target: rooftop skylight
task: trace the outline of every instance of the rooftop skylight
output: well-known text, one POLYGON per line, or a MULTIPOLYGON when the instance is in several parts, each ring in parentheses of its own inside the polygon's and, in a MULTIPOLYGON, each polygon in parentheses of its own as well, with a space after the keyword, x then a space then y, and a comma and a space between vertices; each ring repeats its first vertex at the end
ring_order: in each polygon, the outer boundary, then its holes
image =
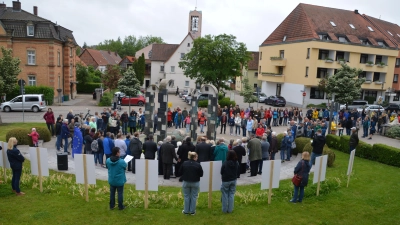
POLYGON ((332 21, 330 21, 331 25, 335 27, 336 27, 336 24, 332 21))

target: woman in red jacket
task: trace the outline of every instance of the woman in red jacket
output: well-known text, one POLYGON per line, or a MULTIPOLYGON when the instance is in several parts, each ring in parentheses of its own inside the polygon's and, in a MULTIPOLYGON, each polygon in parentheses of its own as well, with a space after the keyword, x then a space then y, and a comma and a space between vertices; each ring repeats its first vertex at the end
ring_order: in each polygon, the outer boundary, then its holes
POLYGON ((256 130, 256 136, 262 137, 265 131, 265 130, 262 125, 263 124, 259 124, 257 129, 256 130))
POLYGON ((55 137, 55 132, 54 128, 55 120, 54 114, 51 108, 48 108, 48 111, 44 114, 43 118, 45 119, 46 123, 47 126, 53 137, 55 137))
POLYGON ((167 117, 168 127, 172 127, 172 113, 170 108, 168 108, 167 117))

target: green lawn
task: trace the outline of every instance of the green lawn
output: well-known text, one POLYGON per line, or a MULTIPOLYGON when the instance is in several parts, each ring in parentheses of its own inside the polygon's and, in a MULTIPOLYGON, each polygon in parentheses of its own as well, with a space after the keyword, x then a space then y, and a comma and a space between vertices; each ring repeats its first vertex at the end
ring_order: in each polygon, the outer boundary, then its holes
POLYGON ((42 127, 47 128, 46 123, 42 122, 44 123, 6 123, 0 124, 0 141, 3 141, 7 142, 9 140, 6 140, 6 135, 8 131, 17 128, 25 128, 29 129, 33 127, 42 127))
POLYGON ((133 185, 126 185, 124 191, 125 204, 129 207, 123 211, 116 210, 112 211, 108 209, 108 187, 107 182, 98 180, 97 185, 90 188, 90 201, 86 202, 83 195, 83 186, 75 184, 74 176, 52 171, 50 177, 44 181, 44 192, 40 193, 38 189, 38 182, 36 177, 29 175, 29 162, 24 164, 24 175, 22 179, 22 189, 27 195, 20 198, 11 193, 10 176, 7 184, 0 185, 0 224, 190 224, 304 224, 308 225, 313 224, 399 224, 400 218, 399 210, 400 194, 400 184, 398 180, 400 176, 400 169, 356 157, 352 176, 349 188, 346 188, 347 176, 345 176, 349 155, 336 151, 336 157, 335 167, 328 168, 327 175, 328 181, 323 183, 319 198, 315 196, 316 185, 308 185, 303 203, 293 204, 288 202, 292 193, 292 186, 289 180, 281 181, 279 189, 274 189, 271 206, 267 204, 267 190, 260 191, 260 185, 238 186, 233 214, 221 214, 220 192, 213 192, 213 208, 208 210, 206 193, 201 193, 198 201, 197 212, 195 216, 185 216, 181 214, 183 203, 180 188, 168 187, 159 187, 159 192, 150 192, 150 204, 147 210, 143 210, 143 192, 136 192, 133 185))

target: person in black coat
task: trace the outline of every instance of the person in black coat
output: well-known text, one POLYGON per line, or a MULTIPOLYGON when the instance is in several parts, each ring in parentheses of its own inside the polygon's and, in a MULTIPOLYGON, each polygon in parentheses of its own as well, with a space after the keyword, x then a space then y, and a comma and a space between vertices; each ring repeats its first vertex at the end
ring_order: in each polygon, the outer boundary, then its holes
POLYGON ((182 178, 183 182, 182 187, 184 198, 184 210, 181 212, 184 214, 188 214, 195 215, 196 209, 196 203, 198 195, 199 189, 199 183, 200 179, 203 175, 203 170, 201 166, 197 161, 197 153, 193 152, 189 152, 188 156, 189 160, 184 162, 179 170, 182 174, 182 178))
POLYGON ((84 144, 85 142, 84 149, 84 154, 92 154, 91 145, 93 141, 92 137, 90 135, 89 129, 85 129, 84 134, 85 132, 84 139, 84 144))
POLYGON ((56 145, 57 151, 61 151, 60 150, 62 146, 61 144, 62 139, 61 135, 62 123, 62 118, 60 117, 58 117, 56 123, 55 133, 56 137, 56 145))
POLYGON ((290 202, 294 203, 298 202, 301 203, 303 199, 304 193, 304 187, 307 186, 308 182, 309 174, 311 167, 309 162, 310 158, 310 156, 308 152, 303 152, 302 155, 302 160, 298 162, 298 163, 294 170, 294 174, 297 175, 301 176, 301 181, 299 186, 294 185, 294 195, 290 202))
POLYGON ((229 150, 227 154, 227 158, 225 162, 223 163, 220 171, 222 182, 221 188, 221 192, 222 210, 225 213, 232 213, 234 205, 234 196, 236 191, 236 187, 237 175, 239 171, 239 165, 235 151, 231 150, 229 150))
POLYGON ((197 144, 195 148, 195 152, 197 153, 198 157, 198 162, 206 162, 211 160, 212 159, 213 151, 211 147, 211 145, 206 143, 206 139, 207 138, 203 137, 201 138, 201 142, 197 144))
POLYGON ((160 148, 160 154, 162 158, 163 164, 163 171, 164 179, 170 179, 171 172, 173 161, 174 158, 177 162, 178 160, 178 159, 176 155, 175 148, 173 144, 171 144, 171 137, 169 136, 167 136, 165 140, 165 142, 160 148))
POLYGON ((15 137, 11 137, 8 142, 7 149, 7 155, 10 166, 11 167, 13 176, 12 177, 12 183, 11 181, 12 191, 17 194, 16 195, 20 196, 21 195, 25 195, 25 193, 20 191, 20 179, 22 172, 22 166, 25 159, 24 157, 17 148, 17 144, 18 142, 16 138, 15 137))
POLYGON ((240 174, 244 174, 246 171, 246 163, 242 163, 242 157, 246 155, 246 151, 244 147, 242 145, 242 140, 237 141, 239 142, 234 142, 234 146, 233 151, 235 151, 237 158, 237 160, 240 165, 240 167, 238 173, 237 178, 240 178, 240 174))
POLYGON ((131 140, 129 146, 129 148, 134 159, 132 159, 131 163, 131 167, 132 173, 135 173, 135 160, 140 160, 140 159, 142 152, 143 146, 142 148, 142 143, 139 139, 139 133, 135 131, 134 136, 131 140))
MULTIPOLYGON (((175 175, 176 177, 180 177, 181 175, 180 171, 180 167, 184 162, 188 160, 188 153, 191 152, 195 152, 195 146, 192 144, 190 136, 185 139, 185 142, 180 146, 179 147, 177 153, 179 155, 178 159, 178 163, 176 164, 175 171, 175 175)), ((178 180, 181 181, 182 181, 182 179, 178 180)))
POLYGON ((157 150, 157 145, 154 141, 153 135, 149 135, 148 139, 143 145, 143 147, 145 159, 149 159, 154 160, 156 156, 157 150))

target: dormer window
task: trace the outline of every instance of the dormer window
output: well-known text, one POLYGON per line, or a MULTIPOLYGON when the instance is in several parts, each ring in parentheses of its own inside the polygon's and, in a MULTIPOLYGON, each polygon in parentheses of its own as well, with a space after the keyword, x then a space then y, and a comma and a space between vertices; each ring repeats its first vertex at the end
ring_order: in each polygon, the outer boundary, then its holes
POLYGON ((360 43, 363 45, 368 45, 366 46, 370 45, 370 42, 368 40, 364 39, 360 39, 360 43))
POLYGON ((328 41, 331 40, 327 34, 319 34, 320 40, 328 41))
POLYGON ((382 47, 387 47, 386 43, 383 41, 377 41, 378 45, 382 47))
POLYGON ((27 28, 27 35, 30 36, 34 36, 34 26, 32 25, 28 25, 27 28))
POLYGON ((336 24, 332 21, 330 21, 331 25, 334 27, 336 27, 336 24))
POLYGON ((367 27, 371 32, 375 31, 371 28, 373 27, 367 26, 367 27))
POLYGON ((283 42, 285 42, 287 37, 286 34, 283 38, 283 42))
POLYGON ((348 41, 346 37, 340 36, 342 37, 338 37, 339 42, 343 43, 347 43, 348 41))

